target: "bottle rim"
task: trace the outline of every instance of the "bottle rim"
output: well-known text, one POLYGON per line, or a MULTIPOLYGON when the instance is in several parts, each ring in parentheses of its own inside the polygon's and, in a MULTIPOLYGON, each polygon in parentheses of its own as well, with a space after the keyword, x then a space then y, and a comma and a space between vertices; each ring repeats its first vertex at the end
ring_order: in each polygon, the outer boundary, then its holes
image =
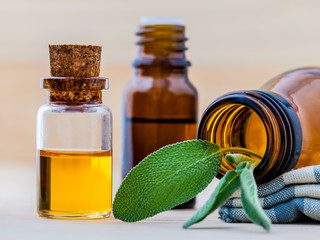
POLYGON ((108 79, 101 77, 88 77, 90 78, 82 77, 43 77, 40 82, 41 88, 49 90, 48 93, 48 102, 55 104, 70 105, 98 104, 102 104, 102 90, 108 89, 108 79))
MULTIPOLYGON (((210 104, 203 114, 198 129, 197 138, 200 139, 206 140, 204 132, 207 126, 210 116, 222 106, 230 104, 238 104, 249 108, 259 115, 263 123, 267 133, 267 144, 265 153, 263 158, 259 164, 255 169, 254 173, 256 178, 259 183, 267 182, 287 171, 293 168, 296 164, 300 155, 302 142, 302 133, 299 119, 296 113, 290 104, 281 96, 272 92, 256 90, 251 90, 249 91, 238 91, 229 93, 220 97, 210 104)), ((220 171, 219 178, 223 175, 220 171)))
POLYGON ((51 76, 49 77, 44 77, 40 79, 40 88, 44 89, 64 91, 69 91, 90 90, 104 90, 109 88, 109 79, 102 77, 55 77, 51 76))
POLYGON ((146 26, 159 25, 173 25, 184 26, 184 19, 182 18, 163 17, 141 17, 140 20, 140 25, 146 26))

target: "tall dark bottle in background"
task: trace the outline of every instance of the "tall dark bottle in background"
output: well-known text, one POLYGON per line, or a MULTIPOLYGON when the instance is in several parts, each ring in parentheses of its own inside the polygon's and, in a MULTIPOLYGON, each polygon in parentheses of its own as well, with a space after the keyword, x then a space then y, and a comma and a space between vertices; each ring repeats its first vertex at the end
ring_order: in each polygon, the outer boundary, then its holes
MULTIPOLYGON (((123 94, 123 124, 122 175, 124 179, 129 170, 151 153, 166 145, 178 142, 196 138, 197 124, 197 91, 188 80, 187 69, 190 65, 190 62, 186 60, 185 53, 186 49, 185 45, 186 37, 182 19, 152 18, 142 18, 140 26, 136 34, 139 38, 136 43, 138 47, 138 54, 136 59, 133 63, 134 71, 133 78, 126 87, 123 94)), ((187 209, 194 206, 195 200, 193 199, 179 206, 187 209)))

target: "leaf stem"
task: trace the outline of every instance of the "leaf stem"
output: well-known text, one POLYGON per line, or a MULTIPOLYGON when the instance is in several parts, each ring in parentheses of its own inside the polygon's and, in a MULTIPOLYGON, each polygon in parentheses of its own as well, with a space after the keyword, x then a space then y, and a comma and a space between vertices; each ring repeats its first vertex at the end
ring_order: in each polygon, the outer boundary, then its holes
POLYGON ((239 147, 228 147, 226 148, 221 148, 218 152, 222 153, 233 152, 244 154, 250 155, 255 157, 259 159, 260 160, 264 157, 262 156, 261 155, 254 152, 248 149, 239 147))

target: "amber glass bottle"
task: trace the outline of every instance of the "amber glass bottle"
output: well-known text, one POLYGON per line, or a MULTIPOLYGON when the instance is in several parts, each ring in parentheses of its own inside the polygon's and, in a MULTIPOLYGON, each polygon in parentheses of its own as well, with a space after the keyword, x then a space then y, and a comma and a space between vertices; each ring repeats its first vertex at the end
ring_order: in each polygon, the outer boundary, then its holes
MULTIPOLYGON (((298 168, 313 165, 320 164, 320 116, 319 112, 320 106, 319 94, 320 90, 320 68, 303 68, 284 73, 272 79, 263 86, 260 90, 232 92, 216 99, 207 109, 201 119, 198 131, 198 138, 214 142, 223 147, 231 146, 248 148, 264 156, 260 163, 255 170, 256 177, 259 182, 266 182, 293 168, 298 168)), ((224 174, 229 169, 235 167, 223 161, 220 174, 224 174)))
MULTIPOLYGON (((137 33, 139 39, 136 44, 138 45, 138 55, 136 59, 133 63, 134 70, 134 74, 132 79, 124 90, 123 99, 124 104, 123 109, 123 138, 122 161, 122 169, 123 177, 136 165, 144 158, 151 153, 168 144, 196 138, 197 120, 197 91, 188 80, 187 69, 191 63, 185 59, 185 41, 187 40, 184 35, 185 27, 181 24, 180 20, 174 19, 148 19, 142 19, 142 23, 137 33)), ((193 206, 193 201, 184 206, 193 206)))

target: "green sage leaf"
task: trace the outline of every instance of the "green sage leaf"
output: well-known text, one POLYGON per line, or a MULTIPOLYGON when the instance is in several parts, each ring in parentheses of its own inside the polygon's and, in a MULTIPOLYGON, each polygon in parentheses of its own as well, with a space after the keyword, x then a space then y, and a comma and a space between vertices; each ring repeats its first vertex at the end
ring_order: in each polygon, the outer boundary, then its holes
POLYGON ((241 154, 227 154, 225 157, 226 161, 232 164, 238 165, 239 163, 244 162, 248 162, 252 165, 257 166, 260 161, 260 160, 255 159, 251 157, 241 154))
POLYGON ((239 174, 232 170, 229 170, 221 179, 215 190, 209 199, 203 207, 194 215, 186 222, 184 223, 183 228, 187 228, 192 225, 201 221, 214 211, 226 201, 234 192, 240 188, 240 179, 239 174))
POLYGON ((247 167, 242 169, 240 176, 241 188, 241 199, 243 207, 250 220, 256 224, 262 226, 265 230, 269 232, 271 228, 271 222, 270 220, 266 215, 260 204, 258 197, 257 191, 257 187, 253 173, 254 166, 250 165, 247 167))
POLYGON ((240 162, 237 166, 235 170, 237 172, 235 173, 241 174, 241 173, 243 170, 248 168, 249 166, 250 168, 250 163, 248 162, 240 162))
POLYGON ((113 206, 113 214, 115 218, 128 222, 135 222, 150 217, 167 210, 191 199, 204 189, 205 189, 216 175, 220 167, 222 156, 217 145, 203 140, 192 140, 166 146, 153 153, 148 156, 127 175, 116 194, 113 206))

